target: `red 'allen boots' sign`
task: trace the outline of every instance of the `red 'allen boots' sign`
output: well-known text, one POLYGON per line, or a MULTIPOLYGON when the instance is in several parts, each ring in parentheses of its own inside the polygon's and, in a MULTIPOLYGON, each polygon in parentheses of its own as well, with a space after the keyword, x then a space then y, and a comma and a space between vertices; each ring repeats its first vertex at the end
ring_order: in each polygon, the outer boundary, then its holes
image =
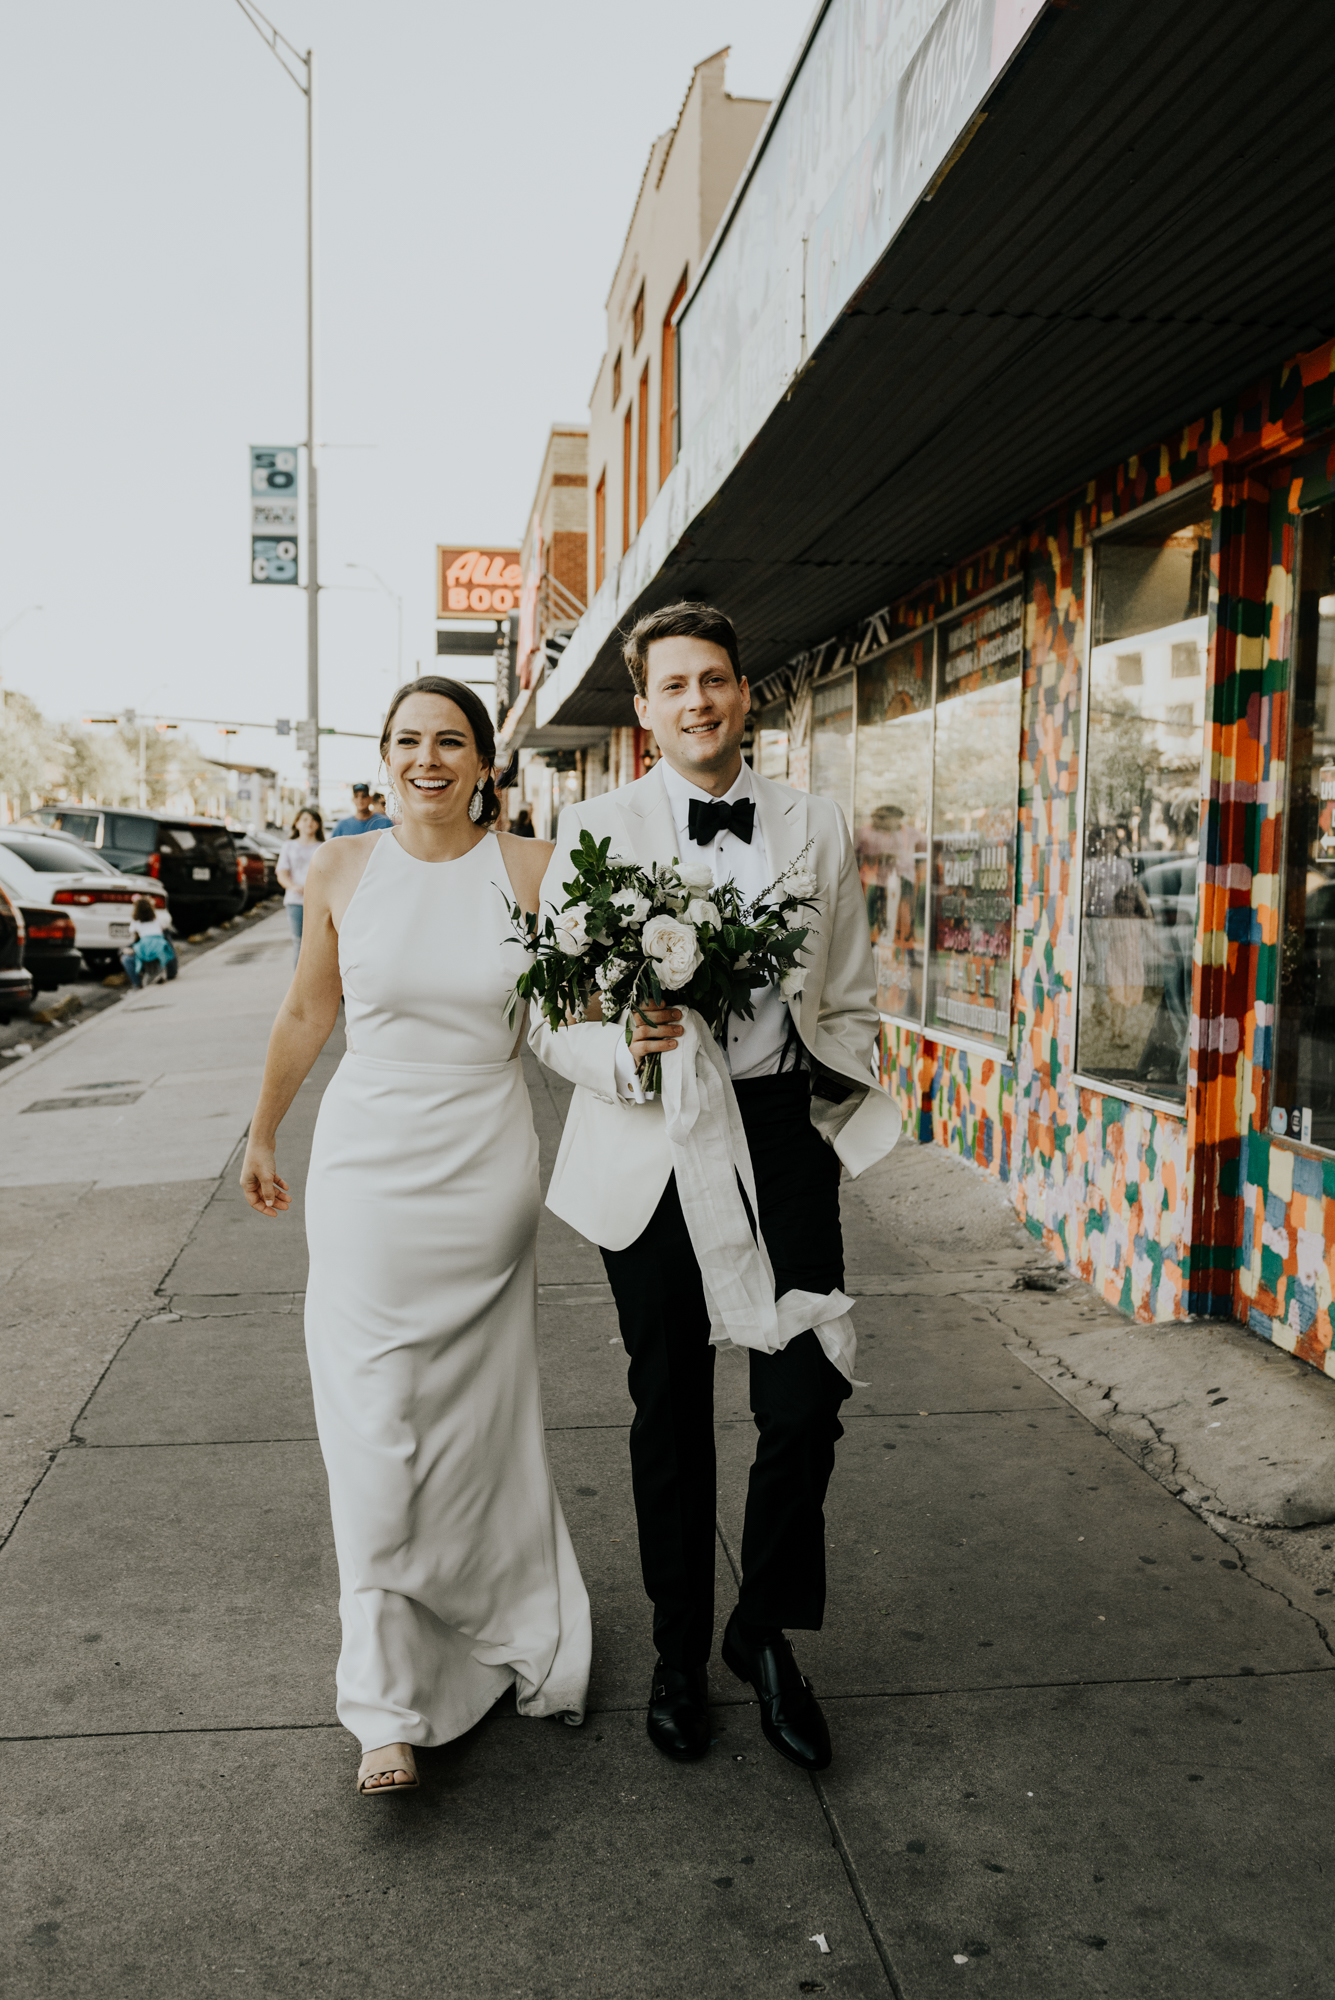
POLYGON ((517 606, 522 580, 518 549, 438 547, 438 618, 475 618, 493 620, 508 614, 517 606))

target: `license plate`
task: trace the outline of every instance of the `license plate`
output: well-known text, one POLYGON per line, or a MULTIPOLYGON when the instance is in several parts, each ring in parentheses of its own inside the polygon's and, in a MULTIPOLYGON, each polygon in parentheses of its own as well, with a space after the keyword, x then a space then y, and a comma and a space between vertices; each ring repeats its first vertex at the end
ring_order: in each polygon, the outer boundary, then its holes
POLYGON ((201 867, 197 866, 192 869, 192 879, 199 881, 206 881, 210 879, 210 869, 207 867, 201 867))
POLYGON ((127 923, 110 923, 109 928, 109 935, 113 938, 124 938, 128 939, 131 935, 131 926, 127 923))

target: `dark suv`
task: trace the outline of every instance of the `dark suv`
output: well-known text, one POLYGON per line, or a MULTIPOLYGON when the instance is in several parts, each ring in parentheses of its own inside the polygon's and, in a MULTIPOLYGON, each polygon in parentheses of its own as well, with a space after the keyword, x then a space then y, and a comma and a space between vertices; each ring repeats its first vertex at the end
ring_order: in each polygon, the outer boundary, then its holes
POLYGON ((40 808, 33 817, 41 824, 67 832, 91 846, 124 874, 149 876, 160 882, 168 897, 172 919, 179 932, 190 933, 241 913, 248 899, 245 869, 229 830, 222 823, 208 819, 124 809, 54 805, 40 808))

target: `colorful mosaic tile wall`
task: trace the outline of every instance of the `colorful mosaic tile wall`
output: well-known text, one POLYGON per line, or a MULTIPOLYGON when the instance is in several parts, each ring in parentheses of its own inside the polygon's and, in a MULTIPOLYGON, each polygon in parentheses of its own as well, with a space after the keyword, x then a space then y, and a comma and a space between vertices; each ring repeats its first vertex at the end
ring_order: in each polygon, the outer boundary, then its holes
POLYGON ((1276 374, 1249 425, 1219 439, 1239 459, 1264 456, 1261 463, 1226 472, 1226 516, 1238 545, 1230 604, 1220 583, 1219 651, 1234 654, 1233 699, 1215 701, 1217 833, 1211 827, 1219 874, 1198 947, 1204 971, 1219 967, 1229 980, 1222 1001, 1203 982, 1202 1005, 1214 1009, 1202 1071, 1217 1046, 1231 1062, 1232 1093, 1215 1087, 1222 1111, 1233 1108, 1236 1134, 1231 1148, 1220 1144, 1222 1193, 1238 1212, 1238 1251, 1231 1270, 1234 1311, 1256 1331, 1313 1365, 1335 1374, 1332 1358, 1332 1275, 1335 1271, 1335 1162, 1267 1133, 1280 932, 1280 886, 1296 533, 1300 511, 1335 500, 1335 343, 1328 343, 1276 374))
POLYGON ((1293 564, 1297 514, 1335 498, 1335 340, 1297 358, 1148 452, 1130 458, 1015 538, 912 596, 885 620, 892 633, 913 629, 1024 569, 1027 605, 1013 1070, 892 1026, 884 1034, 884 1076, 921 1141, 939 1143, 1006 1179, 1028 1228, 1114 1303, 1143 1320, 1232 1313, 1317 1367, 1330 1367, 1335 1270, 1335 1162, 1266 1135, 1276 995, 1293 564), (1194 957, 1192 1046, 1185 1117, 1147 1110, 1074 1084, 1076 841, 1085 568, 1090 531, 1203 475, 1212 478, 1211 637, 1207 723, 1211 774, 1203 826, 1201 903, 1194 957))
MULTIPOLYGON (((1335 343, 1326 343, 1107 475, 1031 529, 1022 551, 1029 598, 1021 791, 1020 933, 1013 1136, 1001 1155, 1027 1225, 1113 1301, 1142 1319, 1237 1311, 1319 1366, 1330 1349, 1332 1245, 1328 1165, 1296 1153, 1271 1184, 1271 1159, 1291 1151, 1254 1136, 1265 1129, 1278 929, 1279 852, 1287 720, 1288 615, 1295 512, 1330 497, 1335 459, 1326 431, 1335 421, 1335 343), (1073 1084, 1077 793, 1085 547, 1089 531, 1205 473, 1212 477, 1215 512, 1210 727, 1211 785, 1205 821, 1202 908, 1195 958, 1193 1053, 1186 1119, 1126 1105, 1073 1084)), ((971 1073, 927 1047, 893 1051, 901 1088, 913 1073, 919 1090, 918 1129, 972 1158, 985 1109, 971 1073)), ((906 628, 986 587, 987 559, 908 602, 894 621, 906 628)))

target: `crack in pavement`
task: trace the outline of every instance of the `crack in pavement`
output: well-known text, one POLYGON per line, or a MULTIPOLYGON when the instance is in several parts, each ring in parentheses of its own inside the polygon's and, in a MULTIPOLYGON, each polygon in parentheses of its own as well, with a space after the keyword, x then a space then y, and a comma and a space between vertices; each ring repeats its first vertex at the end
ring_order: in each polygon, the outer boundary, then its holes
MULTIPOLYGON (((1266 1547, 1258 1563, 1253 1538, 1263 1524, 1230 1514, 1216 1494, 1179 1476, 1179 1452, 1160 1424, 1142 1410, 1124 1409, 1109 1386, 1079 1375, 1066 1363, 1048 1356, 988 1307, 999 1328, 1015 1336, 1002 1344, 1130 1460, 1190 1510, 1238 1555, 1241 1573, 1277 1597, 1311 1624, 1324 1650, 1335 1660, 1335 1649, 1328 1629, 1314 1609, 1296 1600, 1277 1572, 1276 1563, 1283 1563, 1283 1553, 1266 1547)), ((1187 1407, 1184 1402, 1168 1408, 1187 1407)))

